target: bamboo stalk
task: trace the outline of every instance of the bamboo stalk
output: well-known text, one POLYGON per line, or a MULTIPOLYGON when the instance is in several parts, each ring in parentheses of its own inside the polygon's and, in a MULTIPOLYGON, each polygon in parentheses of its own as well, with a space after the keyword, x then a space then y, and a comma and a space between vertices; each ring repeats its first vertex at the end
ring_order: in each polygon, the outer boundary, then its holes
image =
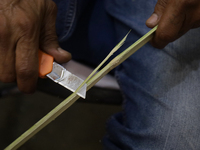
POLYGON ((90 80, 92 76, 100 69, 111 56, 123 45, 127 37, 131 30, 130 30, 122 40, 116 45, 106 57, 92 72, 84 81, 76 90, 77 91, 73 92, 77 94, 80 89, 81 89, 83 85, 89 81, 89 78, 90 80))
MULTIPOLYGON (((74 91, 68 98, 67 98, 51 111, 34 125, 28 130, 24 133, 12 143, 7 147, 6 146, 5 150, 15 150, 17 149, 32 137, 47 125, 52 121, 55 119, 63 112, 73 104, 79 97, 74 91)), ((87 90, 88 90, 92 87, 104 76, 114 68, 120 64, 124 61, 140 48, 144 45, 153 37, 153 33, 156 31, 157 27, 155 27, 133 44, 120 54, 117 56, 112 60, 101 70, 90 79, 86 82, 87 86, 87 90)))

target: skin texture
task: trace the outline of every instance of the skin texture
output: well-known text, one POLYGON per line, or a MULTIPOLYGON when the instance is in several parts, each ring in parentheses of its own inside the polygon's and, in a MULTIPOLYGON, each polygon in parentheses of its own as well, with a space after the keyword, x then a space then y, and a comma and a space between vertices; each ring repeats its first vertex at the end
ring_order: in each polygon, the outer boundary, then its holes
POLYGON ((60 48, 58 43, 55 28, 55 23, 57 10, 56 6, 52 0, 1 0, 0 3, 0 82, 17 82, 20 91, 27 93, 31 93, 35 91, 37 81, 38 77, 38 50, 40 49, 53 56, 57 62, 62 63, 69 61, 71 58, 71 54, 65 51, 60 48))
POLYGON ((159 48, 163 48, 169 43, 177 39, 191 29, 194 28, 200 27, 200 0, 158 0, 153 13, 151 17, 146 21, 146 25, 151 28, 152 28, 158 24, 158 28, 152 41, 151 42, 153 46, 159 48))

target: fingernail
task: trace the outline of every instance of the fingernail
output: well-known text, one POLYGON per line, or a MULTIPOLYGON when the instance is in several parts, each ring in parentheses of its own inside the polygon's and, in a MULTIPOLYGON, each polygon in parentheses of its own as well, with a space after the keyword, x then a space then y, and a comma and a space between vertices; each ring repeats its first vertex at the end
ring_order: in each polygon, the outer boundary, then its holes
POLYGON ((67 53, 65 52, 69 53, 69 52, 65 50, 60 47, 56 49, 61 53, 67 53))
POLYGON ((65 50, 60 47, 56 49, 60 52, 60 53, 66 55, 70 60, 71 58, 71 53, 66 50, 65 50))
POLYGON ((56 49, 58 50, 58 51, 62 53, 64 51, 66 50, 64 50, 60 47, 56 49))
POLYGON ((157 24, 158 20, 158 15, 155 13, 153 13, 147 21, 146 20, 147 25, 151 26, 155 26, 157 24))

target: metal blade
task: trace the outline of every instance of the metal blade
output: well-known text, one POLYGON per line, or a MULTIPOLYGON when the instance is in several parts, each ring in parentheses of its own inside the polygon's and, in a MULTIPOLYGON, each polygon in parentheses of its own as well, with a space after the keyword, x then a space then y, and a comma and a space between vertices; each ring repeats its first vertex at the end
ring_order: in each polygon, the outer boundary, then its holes
MULTIPOLYGON (((77 76, 68 71, 62 66, 55 62, 54 61, 53 66, 52 72, 47 75, 47 77, 54 81, 55 82, 59 84, 73 92, 75 92, 77 88, 81 85, 84 80, 83 80, 77 76)), ((77 93, 79 96, 85 99, 86 95, 87 86, 85 83, 84 85, 77 93)))

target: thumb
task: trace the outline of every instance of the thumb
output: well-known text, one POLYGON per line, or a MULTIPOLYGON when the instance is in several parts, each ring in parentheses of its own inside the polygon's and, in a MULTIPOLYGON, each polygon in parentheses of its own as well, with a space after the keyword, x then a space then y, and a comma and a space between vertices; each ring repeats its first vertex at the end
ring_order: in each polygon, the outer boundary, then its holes
POLYGON ((60 47, 58 41, 58 37, 57 39, 55 24, 56 20, 57 10, 55 3, 51 2, 53 1, 48 1, 49 3, 48 7, 46 11, 44 19, 42 23, 42 26, 40 36, 40 49, 53 56, 56 62, 57 61, 59 63, 64 63, 68 62, 71 58, 71 54, 70 53, 66 51, 61 48, 60 47))
POLYGON ((54 57, 55 61, 59 63, 65 63, 71 60, 71 54, 65 50, 64 50, 60 47, 59 46, 58 42, 56 40, 54 41, 47 40, 46 43, 47 44, 49 45, 43 45, 41 48, 43 51, 49 54, 54 57))
POLYGON ((146 23, 147 27, 152 28, 159 24, 160 18, 161 18, 164 11, 167 6, 169 0, 158 0, 158 1, 154 9, 154 11, 150 17, 150 18, 147 19, 146 23))

